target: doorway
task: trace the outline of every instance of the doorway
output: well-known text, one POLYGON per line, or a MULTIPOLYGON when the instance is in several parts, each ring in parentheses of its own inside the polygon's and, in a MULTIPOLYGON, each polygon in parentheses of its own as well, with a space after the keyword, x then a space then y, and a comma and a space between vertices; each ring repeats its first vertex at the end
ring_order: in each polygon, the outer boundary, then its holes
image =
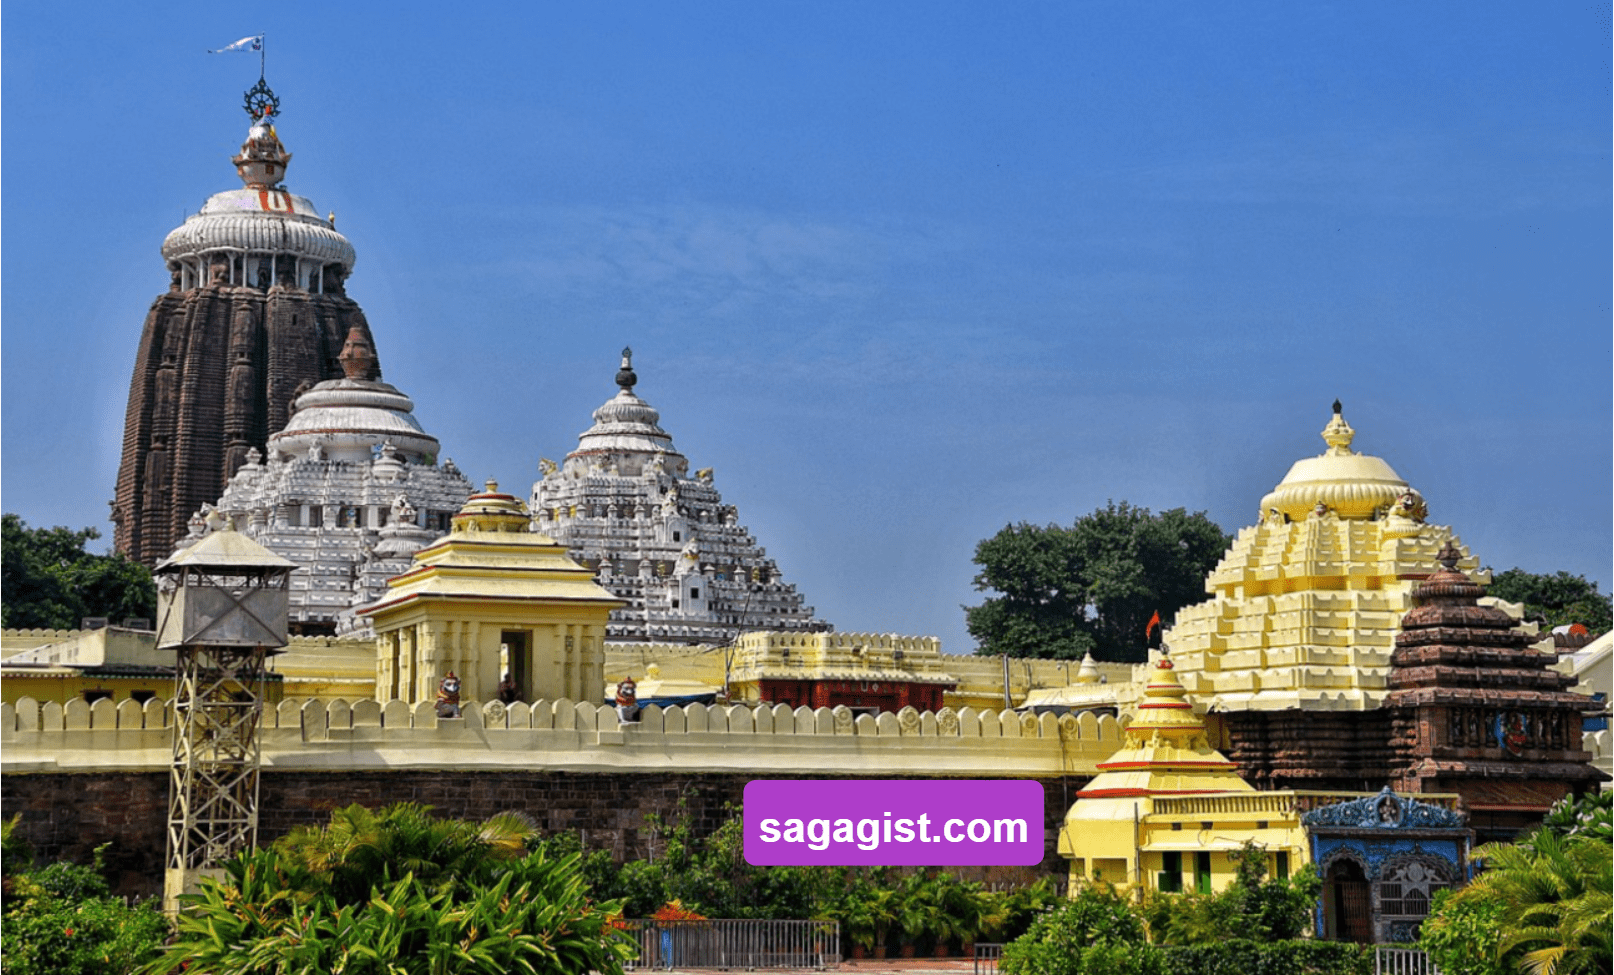
POLYGON ((1324 898, 1325 938, 1329 940, 1348 941, 1364 944, 1373 942, 1372 912, 1370 886, 1360 865, 1347 858, 1338 860, 1329 866, 1325 879, 1324 898))
POLYGON ((501 632, 501 642, 503 674, 507 674, 517 690, 520 700, 530 704, 536 700, 532 683, 532 651, 528 631, 506 630, 501 632))

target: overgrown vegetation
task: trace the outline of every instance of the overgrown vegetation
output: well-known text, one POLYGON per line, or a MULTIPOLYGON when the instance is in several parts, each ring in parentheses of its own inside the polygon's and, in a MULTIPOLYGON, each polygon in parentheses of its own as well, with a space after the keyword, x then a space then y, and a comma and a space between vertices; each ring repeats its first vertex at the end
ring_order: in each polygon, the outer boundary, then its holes
POLYGON ((125 975, 155 955, 169 928, 166 919, 149 904, 130 905, 112 896, 102 872, 105 847, 96 850, 94 867, 57 862, 35 870, 32 853, 17 831, 19 816, 0 824, 0 860, 3 864, 3 900, 0 905, 3 922, 3 971, 11 975, 125 975))
POLYGON ((1472 857, 1484 866, 1484 872, 1464 890, 1438 896, 1420 934, 1420 944, 1446 975, 1579 975, 1609 972, 1614 964, 1614 868, 1614 835, 1610 828, 1611 793, 1600 792, 1561 802, 1547 815, 1542 827, 1513 844, 1489 844, 1475 850, 1472 857))
POLYGON ((328 827, 298 830, 274 844, 228 860, 222 881, 206 882, 177 920, 175 937, 162 956, 142 969, 144 975, 165 975, 185 969, 234 975, 306 972, 388 975, 441 975, 445 973, 619 973, 632 950, 610 923, 618 905, 590 901, 576 855, 553 859, 542 849, 528 850, 537 833, 525 818, 509 813, 478 823, 433 818, 428 807, 405 803, 374 812, 355 805, 334 811, 328 827))

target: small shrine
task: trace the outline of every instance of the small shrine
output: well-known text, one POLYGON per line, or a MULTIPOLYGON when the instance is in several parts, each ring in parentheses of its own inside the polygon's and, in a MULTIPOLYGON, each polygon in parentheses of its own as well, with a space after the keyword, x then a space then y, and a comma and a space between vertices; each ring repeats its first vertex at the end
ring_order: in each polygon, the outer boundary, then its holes
POLYGON ((1132 723, 1126 727, 1126 745, 1097 767, 1099 772, 1076 796, 1057 841, 1060 854, 1070 859, 1071 880, 1103 880, 1141 895, 1144 890, 1213 892, 1231 884, 1237 867, 1233 856, 1249 841, 1264 847, 1270 856, 1269 871, 1283 877, 1306 860, 1306 847, 1292 793, 1260 793, 1239 776, 1236 765, 1213 748, 1169 657, 1160 657, 1152 672, 1132 723))
POLYGON ((1451 806, 1452 796, 1414 798, 1396 794, 1387 786, 1377 794, 1313 809, 1300 817, 1308 835, 1310 857, 1324 881, 1316 934, 1319 938, 1367 943, 1405 943, 1417 941, 1417 928, 1428 914, 1435 892, 1464 885, 1469 878, 1469 852, 1474 838, 1462 815, 1451 806))
POLYGON ((1554 668, 1558 658, 1550 651, 1536 650, 1506 611, 1480 602, 1485 589, 1458 570, 1458 552, 1449 543, 1439 554, 1441 568, 1412 591, 1416 606, 1406 614, 1398 634, 1385 709, 1391 714, 1392 783, 1399 791, 1460 793, 1481 840, 1506 839, 1538 821, 1560 797, 1594 788, 1606 777, 1589 763, 1592 755, 1581 748, 1583 716, 1597 707, 1591 700, 1570 690, 1576 679, 1554 668))
POLYGON ((449 673, 457 675, 456 695, 483 704, 496 699, 598 701, 604 686, 604 644, 608 614, 622 602, 593 581, 593 572, 569 557, 562 545, 530 529, 527 507, 490 481, 453 516, 450 534, 414 553, 411 569, 388 582, 388 590, 380 600, 359 609, 377 633, 376 696, 379 701, 435 702, 449 673))

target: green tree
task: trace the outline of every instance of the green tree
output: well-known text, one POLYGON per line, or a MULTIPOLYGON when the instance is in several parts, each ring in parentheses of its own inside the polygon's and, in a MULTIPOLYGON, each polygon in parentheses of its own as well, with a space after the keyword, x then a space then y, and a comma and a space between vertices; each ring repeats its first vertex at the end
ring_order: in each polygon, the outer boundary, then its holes
POLYGON ((116 620, 137 617, 152 619, 156 613, 156 590, 150 573, 145 567, 118 554, 98 555, 85 551, 85 545, 101 536, 93 527, 74 531, 63 527, 31 529, 15 513, 0 516, 0 624, 7 628, 77 628, 85 616, 103 616, 116 620))
POLYGON ((1551 575, 1531 573, 1519 568, 1514 568, 1494 574, 1487 595, 1524 605, 1525 619, 1543 624, 1547 628, 1576 623, 1584 624, 1593 636, 1601 635, 1614 627, 1610 595, 1599 592, 1598 583, 1561 570, 1551 575))
POLYGON ((978 544, 973 561, 982 569, 972 581, 977 591, 998 593, 977 606, 965 607, 967 627, 977 641, 979 654, 1075 659, 1090 651, 1101 660, 1138 662, 1147 658, 1147 625, 1155 612, 1168 622, 1179 608, 1205 599, 1204 580, 1229 545, 1231 539, 1202 512, 1191 514, 1180 508, 1155 514, 1144 508, 1112 502, 1068 526, 1013 524, 978 544))

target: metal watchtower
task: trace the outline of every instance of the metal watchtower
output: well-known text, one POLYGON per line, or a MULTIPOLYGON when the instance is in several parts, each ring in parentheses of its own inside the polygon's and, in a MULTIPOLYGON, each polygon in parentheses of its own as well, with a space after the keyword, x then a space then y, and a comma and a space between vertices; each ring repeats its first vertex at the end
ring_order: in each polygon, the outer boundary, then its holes
POLYGON ((180 894, 193 892, 200 876, 217 875, 219 862, 256 844, 260 749, 257 732, 264 696, 265 660, 287 643, 288 577, 296 565, 237 532, 228 522, 158 565, 154 571, 159 589, 158 649, 176 651, 173 752, 168 823, 168 862, 164 884, 164 909, 175 912, 180 894))

